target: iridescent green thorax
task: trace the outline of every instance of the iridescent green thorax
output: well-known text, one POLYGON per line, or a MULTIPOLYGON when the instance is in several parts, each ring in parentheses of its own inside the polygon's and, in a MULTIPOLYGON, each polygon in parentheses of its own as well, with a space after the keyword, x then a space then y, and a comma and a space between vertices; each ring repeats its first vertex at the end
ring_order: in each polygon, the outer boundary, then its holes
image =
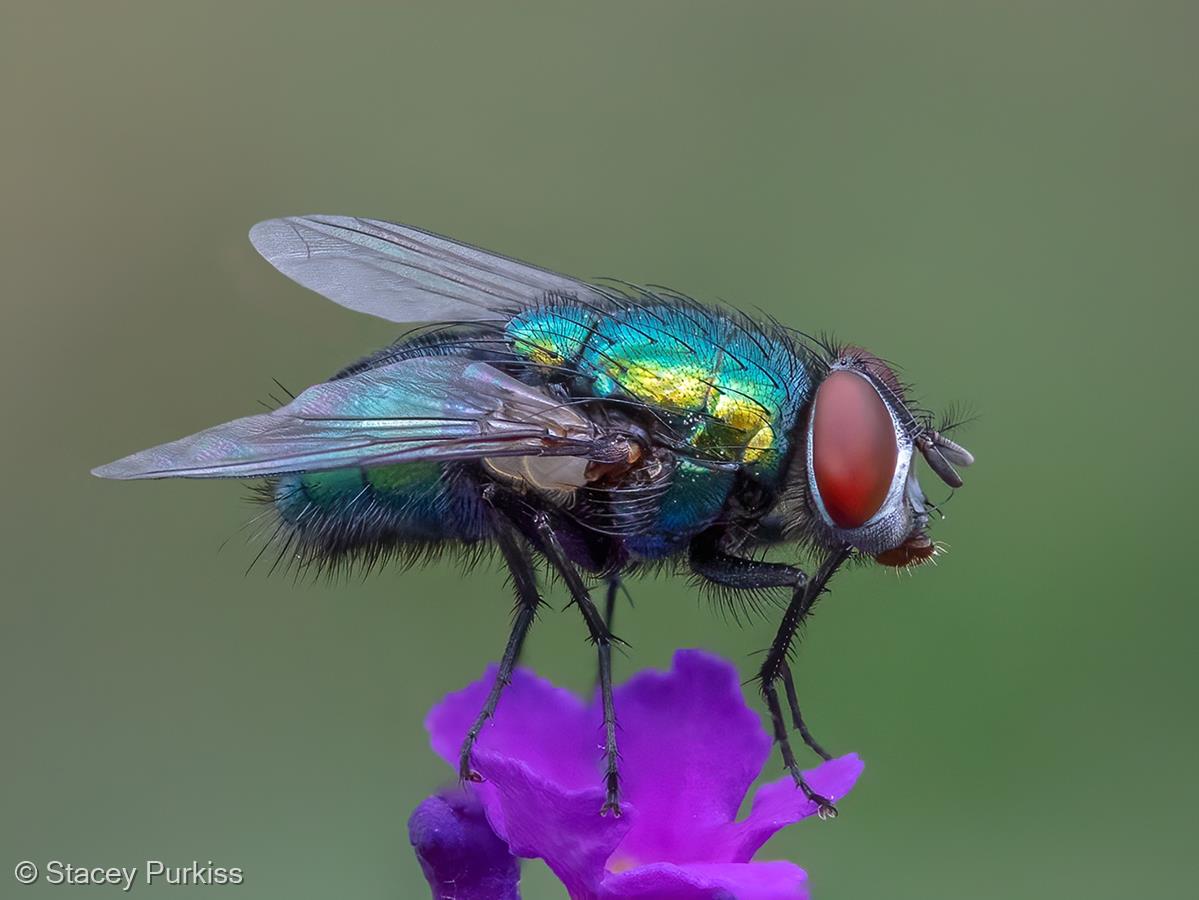
POLYGON ((565 301, 520 314, 509 323, 506 332, 516 352, 541 365, 572 370, 591 383, 591 393, 598 397, 625 397, 647 405, 675 419, 681 442, 695 449, 701 458, 742 463, 755 474, 769 478, 787 455, 790 427, 811 389, 811 380, 796 344, 779 331, 758 329, 736 317, 685 303, 664 303, 626 307, 601 313, 565 301))

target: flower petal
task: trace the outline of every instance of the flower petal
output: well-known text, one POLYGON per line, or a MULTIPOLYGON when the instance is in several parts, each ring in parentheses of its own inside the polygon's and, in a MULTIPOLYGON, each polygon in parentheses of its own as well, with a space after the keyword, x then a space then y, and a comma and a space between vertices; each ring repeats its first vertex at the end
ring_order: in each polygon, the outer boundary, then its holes
MULTIPOLYGON (((520 669, 503 695, 497 717, 484 729, 474 751, 474 766, 484 780, 473 787, 493 831, 515 856, 544 859, 576 900, 625 897, 700 900, 807 898, 804 871, 790 862, 750 862, 755 852, 778 830, 818 811, 788 777, 760 787, 749 815, 741 822, 734 821, 745 794, 771 752, 771 741, 757 714, 745 704, 734 666, 701 651, 677 651, 671 672, 645 672, 618 689, 615 698, 621 729, 623 818, 603 817, 600 766, 601 717, 598 702, 589 704, 520 669)), ((435 751, 456 769, 461 741, 485 701, 496 671, 492 666, 481 680, 445 698, 425 720, 435 751)), ((837 801, 847 793, 863 769, 859 758, 850 754, 804 774, 815 791, 837 801)))
MULTIPOLYGON (((496 714, 484 727, 476 744, 476 761, 479 750, 489 750, 523 762, 542 777, 570 789, 594 786, 600 777, 599 758, 595 735, 598 722, 577 696, 519 668, 501 696, 496 714)), ((461 743, 484 704, 495 678, 496 666, 490 666, 482 678, 460 691, 449 694, 429 712, 425 724, 434 750, 457 771, 461 743)))
MULTIPOLYGON (((751 811, 745 820, 733 826, 725 849, 726 858, 738 862, 748 862, 758 850, 779 830, 818 812, 817 805, 806 797, 789 776, 761 786, 755 794, 751 811)), ((805 780, 815 792, 835 802, 840 800, 851 790, 865 766, 856 754, 849 754, 824 763, 817 768, 804 773, 805 780)))
POLYGON ((778 861, 738 864, 696 864, 681 866, 668 863, 654 863, 606 878, 601 887, 600 898, 643 898, 649 900, 694 900, 807 900, 806 872, 791 862, 778 861))
POLYGON ((735 667, 719 658, 698 650, 681 650, 675 653, 671 672, 641 672, 616 691, 615 701, 619 724, 623 797, 638 809, 638 819, 617 854, 638 864, 663 861, 678 863, 729 861, 712 853, 714 843, 720 842, 769 754, 771 742, 757 714, 745 704, 735 667))
POLYGON ((478 751, 475 764, 485 781, 477 786, 492 823, 505 838, 512 853, 522 857, 543 859, 576 900, 596 898, 606 861, 636 820, 637 810, 627 805, 621 817, 599 815, 605 794, 598 781, 588 788, 568 790, 545 778, 528 764, 493 751, 478 751))
POLYGON ((519 865, 504 842, 497 837, 488 824, 478 800, 460 790, 429 797, 418 806, 409 819, 409 836, 435 900, 519 900, 519 865))

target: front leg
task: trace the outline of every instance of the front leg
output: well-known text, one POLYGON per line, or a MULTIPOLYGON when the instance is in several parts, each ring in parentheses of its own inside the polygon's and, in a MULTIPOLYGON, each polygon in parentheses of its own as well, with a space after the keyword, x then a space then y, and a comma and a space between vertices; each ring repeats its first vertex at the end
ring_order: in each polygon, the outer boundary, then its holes
MULTIPOLYGON (((710 533, 693 540, 690 549, 690 566, 697 575, 714 584, 734 590, 765 590, 775 588, 787 588, 794 594, 803 590, 808 582, 804 571, 794 566, 733 556, 718 549, 719 535, 710 533)), ((792 673, 784 658, 783 665, 779 667, 778 675, 783 681, 793 725, 800 733, 805 743, 822 758, 828 760, 830 756, 810 733, 800 709, 792 673)))
POLYGON ((802 570, 793 566, 732 556, 718 549, 719 535, 709 534, 696 539, 690 547, 690 566, 695 573, 712 583, 737 590, 760 590, 783 587, 792 589, 792 599, 759 675, 760 685, 771 715, 775 739, 779 744, 785 766, 808 797, 820 805, 822 816, 835 814, 835 808, 824 798, 814 793, 802 778, 791 747, 778 696, 777 681, 783 682, 793 724, 807 745, 824 760, 831 757, 812 735, 804 721, 787 656, 797 630, 832 574, 848 554, 833 556, 818 572, 816 580, 811 582, 802 570))
MULTIPOLYGON (((850 554, 850 547, 842 547, 826 558, 814 577, 801 588, 796 588, 759 673, 761 689, 768 705, 785 766, 807 797, 818 805, 820 818, 833 817, 838 813, 830 800, 814 792, 803 778, 792 752, 783 719, 777 691, 776 682, 789 675, 787 657, 799 628, 825 589, 828 581, 850 554)), ((795 702, 792 708, 793 717, 806 741, 824 758, 828 758, 822 748, 811 739, 795 702)), ((794 692, 793 687, 787 694, 790 701, 794 692)))
POLYGON ((693 572, 711 583, 735 590, 757 591, 775 588, 786 588, 794 591, 803 589, 807 582, 807 575, 797 567, 785 564, 744 558, 731 555, 719 549, 720 532, 709 532, 694 538, 689 547, 689 565, 693 572))
POLYGON ((799 706, 795 683, 790 666, 785 661, 781 668, 780 672, 792 718, 793 727, 798 730, 805 744, 824 760, 828 761, 833 757, 816 741, 806 724, 799 706))

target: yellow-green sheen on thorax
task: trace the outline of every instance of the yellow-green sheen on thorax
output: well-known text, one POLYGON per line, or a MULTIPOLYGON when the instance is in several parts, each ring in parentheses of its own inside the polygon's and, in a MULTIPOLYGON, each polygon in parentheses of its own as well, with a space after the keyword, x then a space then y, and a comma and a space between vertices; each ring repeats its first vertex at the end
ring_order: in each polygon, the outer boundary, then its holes
POLYGON ((788 450, 788 435, 795 416, 810 391, 809 375, 789 342, 749 326, 734 317, 688 304, 639 305, 601 314, 566 301, 518 315, 508 325, 507 334, 517 352, 542 365, 570 370, 591 382, 591 393, 602 398, 626 397, 684 421, 683 441, 706 458, 742 463, 763 475, 774 470, 788 450))

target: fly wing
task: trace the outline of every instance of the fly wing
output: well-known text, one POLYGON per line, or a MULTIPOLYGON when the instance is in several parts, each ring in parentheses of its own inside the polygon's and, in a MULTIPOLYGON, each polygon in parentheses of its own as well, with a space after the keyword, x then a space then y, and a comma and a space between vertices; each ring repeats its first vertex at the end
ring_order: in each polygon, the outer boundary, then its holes
POLYGON ((578 409, 516 380, 489 365, 459 357, 417 357, 310 387, 288 404, 271 412, 238 419, 169 443, 147 449, 93 470, 98 477, 121 479, 180 477, 205 478, 235 478, 405 462, 517 456, 589 456, 598 449, 599 431, 578 409))
POLYGON ((523 309, 542 302, 548 292, 564 294, 584 302, 603 303, 603 297, 595 288, 580 281, 408 226, 370 219, 339 216, 311 215, 268 220, 255 225, 248 236, 255 247, 266 260, 294 281, 349 308, 398 323, 503 320, 523 309))

